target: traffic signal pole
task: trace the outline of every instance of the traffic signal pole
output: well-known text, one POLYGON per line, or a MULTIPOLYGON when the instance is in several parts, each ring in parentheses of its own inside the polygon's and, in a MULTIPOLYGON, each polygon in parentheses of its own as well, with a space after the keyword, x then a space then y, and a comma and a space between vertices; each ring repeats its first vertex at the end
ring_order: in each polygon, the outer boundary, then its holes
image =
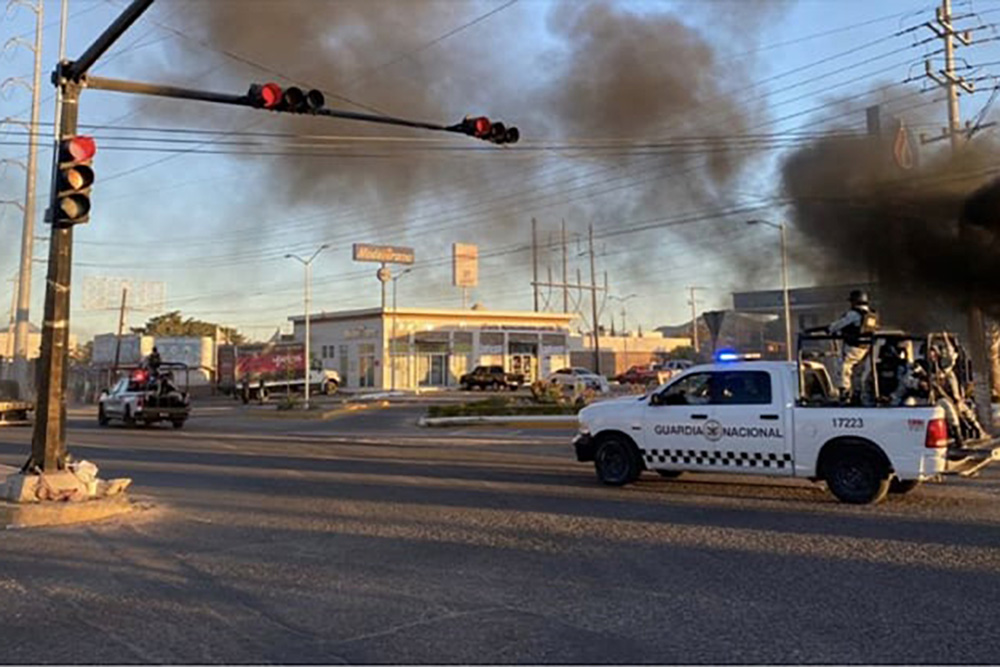
MULTIPOLYGON (((73 224, 61 223, 56 220, 59 187, 58 170, 54 170, 50 192, 50 203, 47 217, 51 222, 51 228, 40 358, 38 363, 36 380, 37 394, 31 454, 22 469, 26 472, 43 471, 50 472, 66 468, 66 398, 70 309, 70 294, 73 238, 73 224)), ((65 137, 73 137, 77 132, 79 98, 83 87, 79 80, 97 60, 151 4, 154 0, 135 0, 122 13, 75 62, 58 64, 52 81, 61 91, 59 123, 56 129, 56 146, 65 137)))
MULTIPOLYGON (((73 225, 53 222, 50 237, 40 358, 36 376, 37 396, 31 454, 23 469, 27 473, 39 469, 50 472, 66 468, 66 396, 69 334, 73 225)), ((62 83, 62 97, 60 123, 56 131, 60 137, 74 136, 77 130, 78 104, 81 86, 74 82, 62 83)), ((50 196, 49 216, 53 216, 57 203, 57 178, 53 178, 50 196)))
MULTIPOLYGON (((87 75, 88 71, 115 42, 152 4, 154 0, 134 0, 76 61, 61 61, 53 74, 53 83, 61 93, 55 145, 76 136, 79 95, 86 88, 234 105, 278 112, 289 112, 468 135, 497 144, 516 143, 520 137, 518 129, 481 117, 468 117, 453 126, 385 116, 324 108, 323 94, 317 90, 303 91, 295 87, 283 91, 275 84, 253 85, 246 94, 237 95, 87 75)), ((23 467, 24 472, 60 470, 66 466, 66 397, 70 308, 70 288, 73 230, 74 223, 86 221, 90 204, 87 194, 94 173, 85 163, 74 172, 80 197, 60 198, 60 181, 67 176, 55 168, 47 218, 52 226, 50 245, 41 352, 38 369, 36 414, 30 458, 23 467), (73 208, 60 214, 60 202, 73 208)), ((82 161, 87 162, 95 149, 92 139, 86 138, 89 146, 82 161)))

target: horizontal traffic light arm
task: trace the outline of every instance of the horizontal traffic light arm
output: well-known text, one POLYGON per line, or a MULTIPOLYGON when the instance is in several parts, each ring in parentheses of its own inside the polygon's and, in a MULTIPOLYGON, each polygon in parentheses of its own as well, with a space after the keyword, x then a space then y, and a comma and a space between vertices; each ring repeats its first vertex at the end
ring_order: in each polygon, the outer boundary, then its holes
MULTIPOLYGON (((130 93, 225 104, 259 109, 263 108, 247 94, 239 95, 140 82, 87 75, 82 79, 87 88, 117 92, 130 93)), ((313 115, 365 122, 463 134, 468 134, 461 125, 445 125, 382 115, 325 108, 321 108, 308 113, 313 115)))

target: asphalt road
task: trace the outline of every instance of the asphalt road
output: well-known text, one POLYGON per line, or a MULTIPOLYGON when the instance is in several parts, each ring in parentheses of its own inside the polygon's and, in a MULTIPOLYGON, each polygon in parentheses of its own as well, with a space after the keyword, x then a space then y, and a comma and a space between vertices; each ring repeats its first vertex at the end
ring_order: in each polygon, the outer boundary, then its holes
MULTIPOLYGON (((603 663, 984 663, 1000 658, 1000 470, 977 479, 929 486, 876 507, 843 507, 810 483, 692 475, 669 481, 650 475, 625 490, 600 487, 589 466, 574 462, 565 431, 417 430, 418 408, 387 408, 324 421, 249 418, 242 409, 223 405, 204 409, 183 429, 98 429, 89 416, 73 417, 70 430, 73 453, 96 462, 106 477, 131 476, 144 509, 127 517, 84 527, 8 531, 0 535, 0 659, 7 663, 337 663, 344 662, 419 663, 542 662, 603 663)), ((18 465, 27 454, 29 431, 0 429, 0 463, 18 465)))

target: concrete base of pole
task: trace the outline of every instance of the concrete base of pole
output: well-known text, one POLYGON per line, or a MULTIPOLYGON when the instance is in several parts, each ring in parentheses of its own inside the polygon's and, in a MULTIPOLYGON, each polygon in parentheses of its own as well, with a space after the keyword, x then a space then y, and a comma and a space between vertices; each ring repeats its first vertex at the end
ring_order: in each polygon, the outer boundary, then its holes
POLYGON ((90 485, 68 471, 41 476, 21 474, 17 468, 0 465, 0 529, 73 524, 96 521, 133 511, 133 504, 124 492, 131 480, 115 480, 104 482, 95 479, 90 485), (63 500, 40 500, 39 497, 62 497, 63 500))

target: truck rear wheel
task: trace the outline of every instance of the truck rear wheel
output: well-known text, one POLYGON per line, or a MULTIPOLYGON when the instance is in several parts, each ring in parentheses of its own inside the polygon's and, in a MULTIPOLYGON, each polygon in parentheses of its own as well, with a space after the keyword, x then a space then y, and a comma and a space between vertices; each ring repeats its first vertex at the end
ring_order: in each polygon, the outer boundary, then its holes
POLYGON ((873 504, 882 501, 888 493, 890 484, 889 475, 884 463, 868 452, 851 448, 835 453, 825 466, 824 477, 830 490, 835 497, 842 502, 853 504, 873 504))
POLYGON ((641 473, 641 470, 634 446, 624 438, 620 436, 606 436, 600 441, 595 456, 595 470, 598 478, 602 483, 613 486, 621 486, 636 481, 641 473))
POLYGON ((337 383, 333 381, 327 381, 323 387, 325 395, 330 396, 334 395, 337 391, 338 387, 337 383))

